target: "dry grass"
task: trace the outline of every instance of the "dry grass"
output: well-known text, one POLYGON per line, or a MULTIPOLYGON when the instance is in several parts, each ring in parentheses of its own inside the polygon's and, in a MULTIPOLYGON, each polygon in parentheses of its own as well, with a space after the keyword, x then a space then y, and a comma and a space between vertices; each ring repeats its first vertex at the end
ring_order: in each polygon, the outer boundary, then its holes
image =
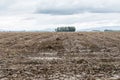
POLYGON ((1 32, 0 35, 0 79, 3 80, 120 80, 120 32, 78 32, 74 33, 70 32, 64 33, 65 32, 57 33, 49 33, 29 32, 1 32))

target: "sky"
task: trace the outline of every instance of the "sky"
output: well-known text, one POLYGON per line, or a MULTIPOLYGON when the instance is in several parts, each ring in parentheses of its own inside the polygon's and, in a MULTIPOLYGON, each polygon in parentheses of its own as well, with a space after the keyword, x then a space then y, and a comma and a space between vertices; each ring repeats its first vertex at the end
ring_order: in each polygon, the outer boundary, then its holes
POLYGON ((45 29, 54 28, 61 26, 74 26, 78 29, 84 29, 97 27, 108 26, 120 26, 120 0, 0 0, 0 30, 41 30, 45 29))

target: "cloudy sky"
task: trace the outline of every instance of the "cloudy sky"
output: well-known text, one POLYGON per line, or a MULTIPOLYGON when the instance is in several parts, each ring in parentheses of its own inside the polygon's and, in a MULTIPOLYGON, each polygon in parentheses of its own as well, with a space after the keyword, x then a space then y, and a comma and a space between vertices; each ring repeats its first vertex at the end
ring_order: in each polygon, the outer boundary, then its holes
POLYGON ((58 26, 76 26, 77 29, 84 29, 93 27, 110 26, 120 26, 120 0, 0 0, 0 29, 3 30, 40 30, 48 28, 54 28, 58 26))

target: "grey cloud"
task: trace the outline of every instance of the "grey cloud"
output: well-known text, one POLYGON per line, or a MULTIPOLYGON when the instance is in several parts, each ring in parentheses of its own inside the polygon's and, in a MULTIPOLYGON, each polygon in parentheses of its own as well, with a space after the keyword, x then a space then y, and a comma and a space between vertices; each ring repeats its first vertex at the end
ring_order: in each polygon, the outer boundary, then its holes
POLYGON ((64 10, 60 9, 49 9, 39 10, 39 8, 36 12, 36 13, 45 14, 59 15, 69 15, 83 13, 87 12, 94 13, 120 13, 120 10, 114 10, 102 8, 74 8, 76 9, 72 8, 70 9, 62 9, 64 10))
POLYGON ((34 14, 32 13, 44 14, 61 15, 69 15, 83 13, 87 12, 94 13, 120 13, 120 0, 36 0, 38 1, 34 0, 0 0, 0 15, 1 13, 4 14, 26 14, 24 13, 31 14, 29 13, 34 14))
POLYGON ((14 2, 14 0, 9 1, 11 0, 1 0, 0 3, 0 13, 5 14, 7 10, 8 11, 9 10, 9 6, 11 6, 14 2))
POLYGON ((57 9, 58 10, 54 9, 46 9, 44 10, 37 10, 36 13, 46 14, 59 15, 66 15, 70 14, 79 13, 81 11, 75 10, 77 11, 73 10, 67 10, 69 9, 65 10, 61 10, 57 9))
POLYGON ((116 26, 120 25, 120 0, 0 0, 0 28, 3 29, 9 30, 13 29, 14 30, 36 30, 41 29, 45 27, 46 28, 58 26, 71 25, 72 25, 76 26, 81 29, 83 28, 87 28, 101 26, 111 26, 116 25, 116 26), (45 15, 48 14, 50 15, 45 15), (85 12, 87 13, 84 13, 85 12), (75 15, 72 15, 73 14, 75 15))
POLYGON ((0 0, 0 16, 1 14, 5 15, 8 14, 6 15, 10 14, 14 14, 12 15, 19 14, 24 14, 28 13, 26 14, 33 13, 34 12, 36 7, 35 6, 38 1, 32 0, 0 0))
POLYGON ((36 13, 45 14, 61 15, 69 15, 81 13, 87 12, 94 13, 120 13, 120 7, 119 9, 120 5, 120 1, 118 0, 75 0, 77 1, 73 0, 60 0, 62 1, 51 0, 51 2, 47 0, 43 1, 41 1, 37 9, 36 13))

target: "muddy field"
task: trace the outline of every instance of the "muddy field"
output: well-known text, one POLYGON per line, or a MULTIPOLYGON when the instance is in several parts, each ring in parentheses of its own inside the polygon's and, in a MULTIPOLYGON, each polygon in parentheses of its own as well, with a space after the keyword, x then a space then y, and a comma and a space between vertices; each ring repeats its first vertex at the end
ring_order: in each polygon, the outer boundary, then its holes
POLYGON ((0 80, 120 80, 120 32, 90 32, 62 33, 49 33, 29 32, 1 32, 0 35, 0 80))

